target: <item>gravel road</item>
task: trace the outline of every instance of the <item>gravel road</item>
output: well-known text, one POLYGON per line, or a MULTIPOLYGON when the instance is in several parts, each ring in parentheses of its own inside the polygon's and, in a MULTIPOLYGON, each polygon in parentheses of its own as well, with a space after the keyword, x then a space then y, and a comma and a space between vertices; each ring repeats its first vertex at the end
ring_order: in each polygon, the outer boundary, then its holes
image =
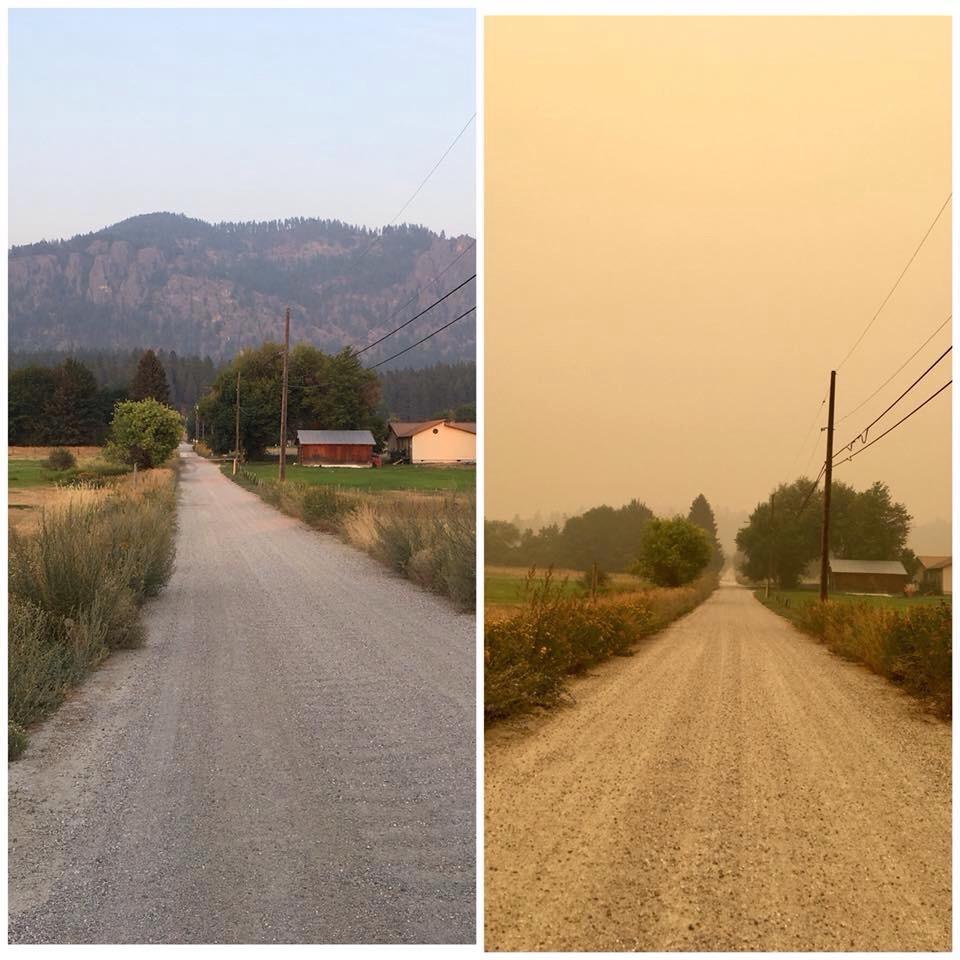
POLYGON ((946 951, 951 947, 951 747, 949 726, 924 714, 913 700, 859 666, 842 661, 761 606, 748 591, 726 582, 704 605, 640 648, 633 658, 609 661, 573 687, 576 704, 523 724, 493 728, 486 738, 486 948, 494 950, 780 950, 946 951))
POLYGON ((475 940, 475 619, 398 578, 353 549, 287 518, 231 482, 187 449, 182 451, 177 568, 167 590, 146 608, 148 641, 144 649, 113 655, 53 717, 34 733, 24 759, 9 765, 9 871, 10 939, 15 942, 425 942, 455 943, 475 940))

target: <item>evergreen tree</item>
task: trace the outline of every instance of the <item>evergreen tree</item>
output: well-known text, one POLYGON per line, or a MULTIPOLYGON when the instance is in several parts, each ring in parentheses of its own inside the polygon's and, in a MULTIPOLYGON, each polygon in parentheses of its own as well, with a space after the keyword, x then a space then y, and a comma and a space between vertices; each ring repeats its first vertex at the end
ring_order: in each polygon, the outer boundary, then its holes
POLYGON ((141 357, 129 391, 132 400, 137 401, 152 398, 163 404, 169 404, 170 396, 169 386, 164 368, 156 354, 153 350, 147 350, 141 357))
POLYGON ((706 497, 701 492, 691 504, 687 519, 705 532, 711 545, 712 551, 708 569, 717 571, 721 570, 724 564, 724 555, 718 539, 717 529, 714 512, 706 497))

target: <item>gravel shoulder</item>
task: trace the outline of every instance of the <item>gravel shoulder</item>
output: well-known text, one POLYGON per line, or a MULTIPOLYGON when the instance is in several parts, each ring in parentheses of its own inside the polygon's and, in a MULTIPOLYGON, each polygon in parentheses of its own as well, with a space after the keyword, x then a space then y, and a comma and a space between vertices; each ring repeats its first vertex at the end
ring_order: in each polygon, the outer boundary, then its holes
POLYGON ((143 649, 114 655, 37 731, 22 759, 9 765, 9 934, 11 942, 472 943, 475 938, 475 619, 392 575, 364 555, 277 512, 192 453, 182 452, 177 568, 165 592, 145 609, 149 640, 143 649))
POLYGON ((747 590, 726 582, 702 606, 639 648, 633 658, 611 660, 571 686, 575 704, 540 717, 493 728, 487 735, 485 774, 485 945, 488 950, 594 950, 945 951, 951 948, 951 735, 949 726, 923 713, 918 703, 864 668, 841 660, 759 604, 747 590))

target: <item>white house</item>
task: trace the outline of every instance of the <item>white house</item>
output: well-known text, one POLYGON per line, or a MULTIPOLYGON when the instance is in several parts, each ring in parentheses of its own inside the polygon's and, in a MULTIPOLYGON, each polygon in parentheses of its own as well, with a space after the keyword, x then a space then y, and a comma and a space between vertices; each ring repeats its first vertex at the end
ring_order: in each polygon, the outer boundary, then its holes
POLYGON ((402 459, 415 464, 472 463, 476 461, 476 424, 439 419, 417 422, 393 421, 389 423, 387 447, 393 460, 402 459))
POLYGON ((952 594, 952 556, 917 556, 918 566, 914 578, 922 590, 935 593, 952 594))

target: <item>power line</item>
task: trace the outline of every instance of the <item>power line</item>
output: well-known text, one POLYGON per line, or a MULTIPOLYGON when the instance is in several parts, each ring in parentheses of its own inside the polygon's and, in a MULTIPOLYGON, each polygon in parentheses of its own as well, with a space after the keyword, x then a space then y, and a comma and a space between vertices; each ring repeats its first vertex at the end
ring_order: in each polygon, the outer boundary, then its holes
POLYGON ((406 321, 382 336, 377 340, 361 349, 355 351, 357 356, 376 346, 384 341, 421 317, 465 286, 471 281, 477 277, 475 273, 446 293, 412 318, 406 321))
POLYGON ((903 277, 911 265, 948 204, 952 197, 952 193, 947 197, 900 274, 874 314, 856 341, 838 365, 837 369, 843 366, 859 345, 899 285, 903 277))
POLYGON ((920 352, 952 319, 952 314, 913 352, 879 387, 859 404, 837 421, 839 423, 843 422, 859 410, 875 396, 901 372, 920 352))
MULTIPOLYGON (((791 463, 790 473, 796 464, 806 446, 813 429, 820 415, 822 409, 827 400, 825 395, 817 409, 814 416, 805 434, 800 446, 791 463)), ((808 461, 812 456, 814 451, 811 451, 808 461)))
MULTIPOLYGON (((418 195, 469 127, 476 117, 476 111, 464 125, 434 165, 400 209, 387 226, 392 226, 400 217, 418 195)), ((368 245, 359 256, 360 260, 364 259, 377 241, 382 238, 382 234, 378 234, 373 237, 368 245)))
POLYGON ((844 365, 862 341, 885 306, 897 288, 942 214, 952 197, 952 193, 950 193, 939 210, 897 279, 856 341, 838 365, 838 370, 844 365))
POLYGON ((952 384, 952 379, 924 401, 908 414, 869 443, 855 453, 843 459, 840 463, 848 462, 858 456, 871 446, 883 438, 911 417, 935 398, 952 384))
POLYGON ((797 519, 804 510, 812 495, 818 487, 820 479, 823 476, 826 469, 826 462, 825 460, 818 475, 810 489, 806 495, 803 502, 794 517, 797 519))
MULTIPOLYGON (((388 323, 419 298, 420 294, 443 276, 471 250, 475 247, 476 240, 471 240, 471 242, 449 263, 440 272, 436 274, 415 291, 413 295, 403 304, 398 307, 384 321, 388 323)), ((372 344, 361 349, 368 349, 372 344)))
POLYGON ((371 365, 368 369, 375 369, 402 355, 420 345, 446 329, 465 317, 477 308, 474 306, 413 344, 395 354, 376 364, 371 365))
POLYGON ((859 439, 865 442, 869 429, 872 427, 880 420, 933 370, 952 350, 952 344, 894 401, 890 405, 853 439, 849 443, 844 445, 841 449, 852 450, 854 444, 859 439))

